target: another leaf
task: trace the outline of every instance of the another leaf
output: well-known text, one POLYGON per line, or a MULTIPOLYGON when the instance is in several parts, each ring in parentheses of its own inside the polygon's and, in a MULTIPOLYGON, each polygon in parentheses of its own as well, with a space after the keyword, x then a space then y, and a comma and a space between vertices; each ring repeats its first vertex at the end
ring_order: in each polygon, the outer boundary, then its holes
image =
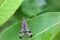
MULTIPOLYGON (((59 29, 60 27, 59 26, 60 26, 60 12, 48 12, 48 13, 43 14, 29 20, 28 20, 28 23, 31 30, 33 34, 33 37, 31 38, 31 40, 37 40, 38 38, 39 40, 46 40, 49 39, 50 40, 50 38, 53 38, 53 36, 56 36, 56 34, 60 31, 60 29, 59 29), (41 37, 43 37, 41 38, 41 37), (47 38, 45 39, 45 38, 47 38), (55 34, 55 35, 54 34, 55 34)), ((20 23, 14 23, 14 24, 6 28, 6 29, 1 32, 0 34, 0 40, 20 40, 18 34, 19 34, 19 29, 20 29, 20 27, 21 26, 20 23), (20 25, 20 26, 19 25, 20 25)), ((29 40, 29 38, 23 38, 23 40, 29 40)), ((27 37, 29 37, 27 36, 27 37)))
POLYGON ((54 36, 52 40, 60 40, 60 31, 55 35, 57 36, 54 36))
POLYGON ((6 3, 2 2, 3 3, 1 7, 0 5, 0 26, 1 26, 12 16, 17 9, 21 4, 23 1, 24 0, 4 0, 5 2, 6 3))
MULTIPOLYGON (((31 17, 31 16, 35 16, 40 13, 40 12, 43 11, 42 9, 43 9, 43 7, 45 7, 46 6, 46 1, 45 0, 25 0, 22 5, 22 12, 24 12, 24 14, 25 14, 31 17)), ((45 9, 44 10, 45 10, 45 9)))

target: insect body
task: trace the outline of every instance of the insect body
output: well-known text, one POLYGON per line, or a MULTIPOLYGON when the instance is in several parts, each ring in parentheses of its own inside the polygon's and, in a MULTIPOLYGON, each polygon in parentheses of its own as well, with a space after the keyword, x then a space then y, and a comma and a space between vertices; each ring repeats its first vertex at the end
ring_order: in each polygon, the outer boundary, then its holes
POLYGON ((32 34, 29 28, 28 29, 28 25, 24 17, 23 18, 22 23, 22 27, 19 33, 19 37, 22 38, 24 36, 26 36, 26 33, 31 39, 32 35, 32 34))

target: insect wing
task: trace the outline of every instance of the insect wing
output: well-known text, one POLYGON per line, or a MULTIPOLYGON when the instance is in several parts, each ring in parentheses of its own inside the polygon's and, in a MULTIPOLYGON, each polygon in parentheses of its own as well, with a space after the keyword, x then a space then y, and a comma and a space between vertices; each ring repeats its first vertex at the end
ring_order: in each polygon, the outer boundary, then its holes
POLYGON ((24 36, 26 31, 25 30, 25 21, 24 17, 22 21, 22 25, 19 35, 20 39, 21 38, 24 36))
POLYGON ((19 37, 22 38, 24 35, 24 29, 22 27, 19 33, 19 37))
POLYGON ((30 28, 26 28, 26 33, 31 39, 32 36, 32 32, 28 29, 30 28))
POLYGON ((32 37, 32 33, 28 27, 28 25, 24 17, 23 18, 22 23, 22 27, 20 31, 19 36, 21 39, 25 34, 25 33, 30 37, 32 37))
POLYGON ((25 30, 27 35, 31 38, 32 36, 32 32, 31 32, 25 19, 24 18, 25 30))

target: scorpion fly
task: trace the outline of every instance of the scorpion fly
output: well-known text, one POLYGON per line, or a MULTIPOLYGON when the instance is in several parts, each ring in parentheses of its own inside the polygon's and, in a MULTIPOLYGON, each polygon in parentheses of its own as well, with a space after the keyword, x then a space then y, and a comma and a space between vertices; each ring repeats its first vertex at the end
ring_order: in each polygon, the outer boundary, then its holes
POLYGON ((32 37, 32 33, 28 27, 27 21, 26 21, 24 17, 23 16, 22 25, 22 26, 19 33, 19 38, 25 37, 27 35, 31 38, 32 37))

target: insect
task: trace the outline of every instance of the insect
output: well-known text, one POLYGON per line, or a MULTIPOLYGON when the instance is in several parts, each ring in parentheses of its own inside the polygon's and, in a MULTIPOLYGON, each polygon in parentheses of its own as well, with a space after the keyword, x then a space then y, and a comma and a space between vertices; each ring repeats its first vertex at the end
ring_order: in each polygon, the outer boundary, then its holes
POLYGON ((23 16, 22 25, 22 26, 19 33, 19 38, 21 38, 27 35, 31 38, 32 37, 32 33, 28 27, 28 25, 24 17, 23 16))

